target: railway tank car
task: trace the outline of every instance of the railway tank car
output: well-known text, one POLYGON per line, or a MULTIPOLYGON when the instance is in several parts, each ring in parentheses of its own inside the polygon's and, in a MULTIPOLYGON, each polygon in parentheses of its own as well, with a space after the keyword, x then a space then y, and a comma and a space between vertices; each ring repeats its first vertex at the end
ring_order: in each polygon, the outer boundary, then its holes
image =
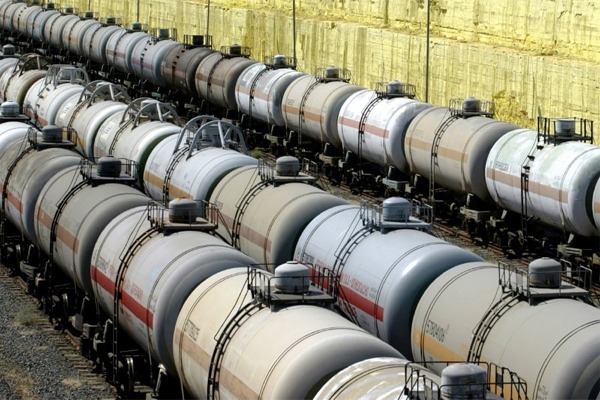
POLYGON ((275 166, 262 163, 257 166, 249 166, 236 169, 224 176, 218 183, 212 192, 209 202, 219 207, 223 222, 216 231, 227 241, 266 266, 270 270, 292 258, 297 239, 302 229, 322 211, 347 202, 307 183, 314 183, 314 178, 301 173, 298 159, 288 156, 278 159, 275 166))
POLYGON ((91 260, 91 277, 95 297, 107 316, 133 338, 155 360, 165 365, 167 373, 176 376, 172 348, 174 329, 179 312, 189 294, 203 281, 217 272, 230 268, 259 267, 254 260, 229 246, 220 239, 210 234, 215 227, 214 210, 202 211, 208 219, 198 218, 200 211, 196 203, 189 200, 176 199, 170 202, 168 210, 156 203, 130 209, 117 216, 102 231, 96 243, 91 260), (117 300, 120 307, 114 308, 117 300))
POLYGON ((200 116, 191 120, 182 128, 180 133, 169 137, 159 143, 154 149, 148 158, 144 172, 144 189, 148 195, 157 201, 168 201, 178 198, 186 198, 194 200, 200 204, 208 199, 218 181, 225 175, 235 169, 245 166, 256 166, 259 162, 254 158, 248 156, 242 132, 234 125, 206 116, 200 116), (240 150, 229 149, 233 146, 240 150))
POLYGON ((282 106, 286 129, 297 132, 302 137, 308 138, 323 144, 328 143, 340 149, 341 143, 337 128, 338 116, 344 101, 351 95, 362 88, 348 83, 348 72, 336 67, 328 67, 318 71, 316 76, 309 75, 300 77, 292 82, 287 88, 283 95, 282 106))
MULTIPOLYGON (((420 295, 436 277, 444 271, 465 262, 482 260, 474 254, 429 235, 430 225, 411 216, 415 209, 406 199, 391 198, 384 201, 381 211, 364 206, 343 205, 327 209, 314 218, 302 232, 295 249, 294 259, 328 271, 340 280, 337 286, 337 305, 347 317, 366 330, 392 345, 403 354, 410 354, 410 327, 413 313, 420 295), (377 256, 374 262, 373 249, 377 249, 377 256)), ((321 285, 330 283, 321 281, 321 285)))
POLYGON ((594 219, 595 211, 591 200, 600 174, 600 149, 590 144, 575 142, 569 142, 556 145, 547 145, 539 142, 539 133, 535 131, 516 131, 508 134, 497 142, 491 149, 486 166, 486 184, 495 202, 500 206, 517 213, 521 214, 525 195, 527 216, 534 216, 542 222, 559 229, 586 237, 599 235, 594 219), (525 186, 522 180, 524 172, 527 181, 525 186))
POLYGON ((600 397, 600 310, 575 298, 588 296, 586 292, 562 281, 562 268, 559 262, 549 259, 539 259, 530 264, 528 272, 518 272, 505 265, 499 270, 498 266, 479 262, 464 264, 445 272, 428 287, 418 304, 412 324, 412 351, 414 359, 439 372, 439 367, 434 361, 446 360, 489 361, 511 369, 527 382, 527 396, 533 399, 587 399, 600 397))
POLYGON ((366 358, 377 357, 401 357, 398 352, 342 317, 326 309, 306 304, 294 304, 318 295, 300 295, 308 290, 308 271, 301 275, 298 264, 287 265, 276 268, 281 272, 291 266, 290 273, 273 276, 267 273, 249 274, 246 269, 232 269, 214 275, 197 287, 184 304, 176 324, 173 346, 177 370, 184 385, 193 397, 202 398, 217 396, 221 398, 310 398, 317 392, 323 381, 341 369, 366 358), (269 304, 254 301, 254 294, 271 299, 274 310, 269 304), (275 297, 283 299, 298 294, 289 302, 276 302, 275 297), (299 279, 304 274, 305 280, 299 279))
POLYGON ((489 202, 492 200, 485 184, 485 165, 489 151, 497 140, 510 131, 517 129, 515 125, 491 119, 488 108, 478 100, 470 98, 459 104, 453 104, 449 107, 435 107, 424 110, 412 120, 406 133, 404 149, 411 171, 422 176, 429 181, 464 194, 472 193, 480 199, 489 202))
POLYGON ((414 86, 401 83, 397 81, 392 81, 375 91, 369 90, 361 90, 351 95, 343 104, 340 110, 337 127, 342 147, 363 159, 384 167, 392 166, 402 173, 408 173, 409 169, 405 154, 404 145, 406 132, 410 123, 416 115, 431 105, 413 100, 414 96, 414 86))

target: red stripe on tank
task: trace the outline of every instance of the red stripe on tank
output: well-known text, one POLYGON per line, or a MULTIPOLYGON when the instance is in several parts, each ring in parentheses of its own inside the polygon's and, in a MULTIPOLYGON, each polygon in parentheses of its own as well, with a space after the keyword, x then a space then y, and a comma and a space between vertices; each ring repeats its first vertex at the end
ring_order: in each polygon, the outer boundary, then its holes
MULTIPOLYGON (((153 313, 126 292, 121 292, 121 299, 122 305, 126 308, 141 321, 151 329, 153 329, 153 313)), ((92 281, 94 281, 103 289, 114 296, 115 284, 113 280, 107 276, 95 266, 92 264, 91 269, 92 281)))

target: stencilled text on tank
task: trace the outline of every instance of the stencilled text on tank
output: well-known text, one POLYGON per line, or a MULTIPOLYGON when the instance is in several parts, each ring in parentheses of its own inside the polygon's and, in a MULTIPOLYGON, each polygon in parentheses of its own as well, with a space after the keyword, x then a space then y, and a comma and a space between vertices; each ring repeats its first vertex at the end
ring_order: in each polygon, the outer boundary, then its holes
POLYGON ((449 324, 444 327, 433 321, 427 319, 425 333, 430 336, 431 336, 440 342, 443 343, 447 334, 449 330, 449 324))
POLYGON ((194 323, 189 320, 187 320, 184 326, 184 333, 188 335, 189 337, 195 341, 197 340, 199 329, 194 323))

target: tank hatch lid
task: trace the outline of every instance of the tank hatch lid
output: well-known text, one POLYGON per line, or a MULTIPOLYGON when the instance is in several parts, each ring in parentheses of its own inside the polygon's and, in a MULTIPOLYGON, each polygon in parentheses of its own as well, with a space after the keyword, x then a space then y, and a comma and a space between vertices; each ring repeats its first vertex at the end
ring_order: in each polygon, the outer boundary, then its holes
POLYGON ((534 260, 527 269, 518 266, 504 261, 498 261, 499 275, 499 280, 504 292, 511 292, 516 295, 522 296, 528 300, 530 304, 538 300, 557 298, 578 298, 588 302, 590 301, 590 292, 587 290, 570 282, 586 282, 588 273, 585 269, 571 269, 568 265, 564 268, 561 262, 545 257, 541 259, 534 260), (560 271, 555 267, 560 265, 560 271))
POLYGON ((76 145, 72 137, 73 132, 71 130, 53 125, 46 125, 41 132, 41 138, 38 134, 38 131, 34 128, 30 128, 28 132, 28 141, 39 151, 51 148, 63 148, 69 150, 74 149, 76 145))
POLYGON ((303 167, 297 158, 290 156, 283 156, 276 160, 275 164, 259 160, 258 171, 263 182, 271 183, 276 186, 287 183, 299 182, 302 183, 313 184, 317 181, 315 177, 301 172, 303 167))
POLYGON ((205 202, 199 202, 189 199, 184 199, 178 198, 170 201, 167 208, 157 202, 153 201, 149 202, 148 209, 148 217, 151 225, 166 236, 176 232, 189 231, 208 232, 213 231, 217 228, 218 214, 218 209, 212 204, 205 202))
POLYGON ((431 231, 431 224, 433 220, 433 214, 431 206, 423 204, 415 200, 410 201, 400 197, 392 197, 383 201, 383 205, 379 206, 366 201, 361 201, 360 208, 360 216, 365 226, 378 230, 384 234, 391 231, 401 229, 412 229, 427 232, 431 231))
POLYGON ((330 285, 334 284, 335 279, 333 275, 327 271, 321 273, 314 268, 304 264, 294 261, 290 261, 277 267, 274 274, 254 268, 248 268, 248 287, 256 301, 267 305, 273 309, 298 304, 308 304, 322 306, 326 306, 335 302, 335 297, 320 290, 314 283, 316 281, 321 283, 325 282, 330 285))
POLYGON ((92 186, 96 186, 107 183, 120 183, 132 186, 136 185, 138 167, 137 163, 131 160, 119 159, 112 156, 106 156, 94 159, 83 159, 80 166, 80 173, 92 186))

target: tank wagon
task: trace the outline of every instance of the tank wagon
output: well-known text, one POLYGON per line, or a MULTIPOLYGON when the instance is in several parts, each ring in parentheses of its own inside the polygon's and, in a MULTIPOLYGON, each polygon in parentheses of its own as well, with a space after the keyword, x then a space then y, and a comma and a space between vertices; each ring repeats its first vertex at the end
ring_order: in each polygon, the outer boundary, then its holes
MULTIPOLYGON (((186 103, 194 112, 211 104, 211 110, 226 109, 229 116, 246 115, 245 120, 270 127, 265 139, 299 155, 313 157, 333 169, 339 167, 338 178, 381 182, 393 192, 416 193, 420 200, 417 216, 422 217, 427 204, 439 211, 441 198, 452 205, 448 210, 460 214, 473 234, 504 241, 503 235, 519 239, 502 243, 515 254, 532 235, 521 225, 515 231, 501 210, 528 220, 539 219, 557 238, 549 250, 561 250, 572 273, 582 264, 589 267, 596 248, 585 247, 597 237, 597 179, 594 145, 581 144, 592 136, 587 122, 575 120, 575 128, 559 129, 542 120, 537 135, 493 119, 491 109, 474 98, 439 108, 413 100, 409 86, 391 82, 384 90, 366 91, 345 81, 343 72, 333 66, 314 77, 250 60, 245 49, 236 45, 216 53, 196 41, 191 45, 175 42, 170 36, 149 34, 139 24, 129 30, 118 26, 117 19, 97 24, 66 9, 61 11, 0 1, 0 8, 12 15, 30 14, 23 30, 18 16, 0 20, 4 35, 32 35, 42 15, 45 23, 38 45, 55 60, 64 61, 68 50, 83 46, 77 62, 105 79, 114 72, 127 89, 166 100, 168 92, 185 94, 172 105, 142 96, 132 102, 112 85, 95 81, 63 101, 56 118, 72 133, 83 137, 73 143, 88 157, 109 156, 133 158, 126 182, 144 189, 156 200, 164 203, 184 196, 196 206, 210 200, 216 207, 192 212, 206 218, 216 215, 214 233, 276 274, 276 266, 293 258, 309 263, 316 284, 336 295, 335 309, 412 357, 428 343, 416 343, 415 334, 392 335, 395 328, 404 331, 427 301, 421 298, 438 274, 481 259, 416 230, 420 223, 406 217, 406 210, 386 221, 387 212, 349 206, 346 201, 322 192, 297 160, 283 157, 274 167, 241 154, 244 138, 235 123, 202 117, 182 130, 177 113, 186 103), (401 235, 406 246, 382 252, 372 261, 373 248, 401 235), (494 150, 512 141, 519 150, 526 141, 531 151, 507 153, 494 150), (448 253, 441 263, 421 248, 444 248, 448 253), (82 41, 72 42, 68 30, 85 29, 82 41), (400 287, 404 295, 395 307, 386 305, 400 287), (379 262, 384 266, 374 279, 368 266, 379 262), (169 59, 190 53, 190 64, 169 59), (500 176, 509 154, 512 172, 500 176), (317 275, 325 270, 334 275, 320 281, 317 275), (152 64, 142 65, 147 55, 153 59, 152 64), (500 233, 487 231, 500 225, 500 233), (440 270, 423 273, 434 265, 440 270)), ((69 320, 55 311, 79 306, 95 296, 103 296, 105 320, 96 321, 82 315, 77 325, 84 333, 90 353, 100 354, 101 363, 126 390, 137 377, 128 367, 139 368, 139 361, 120 355, 107 362, 108 349, 127 331, 154 369, 158 363, 170 374, 185 374, 189 391, 232 390, 211 378, 227 359, 225 347, 214 346, 218 359, 207 367, 200 363, 187 372, 177 367, 177 358, 169 348, 169 333, 156 326, 149 329, 151 296, 125 278, 128 270, 102 271, 103 261, 98 261, 95 277, 89 270, 89 244, 74 252, 72 224, 86 227, 83 218, 90 210, 74 210, 74 222, 62 215, 76 194, 59 174, 71 171, 73 182, 94 190, 98 167, 80 162, 80 166, 54 173, 53 187, 27 196, 50 196, 65 205, 41 208, 40 234, 22 236, 44 250, 51 264, 87 296, 70 302, 71 291, 64 291, 66 304, 49 304, 61 321, 69 320), (189 377, 197 372, 208 379, 197 389, 189 377)), ((584 393, 597 383, 581 368, 584 378, 556 389, 560 371, 545 367, 542 359, 571 362, 569 356, 544 350, 535 356, 527 368, 515 368, 527 360, 503 356, 492 350, 485 360, 512 368, 526 377, 529 398, 542 398, 547 389, 557 393, 584 393), (544 371, 539 384, 531 371, 544 371)), ((23 106, 26 95, 22 90, 47 76, 48 60, 29 54, 16 61, 8 57, 0 62, 9 66, 0 79, 0 93, 23 106)), ((39 262, 19 256, 19 266, 41 278, 39 262)), ((464 317, 470 325, 486 321, 487 308, 464 317)), ((172 235, 160 217, 149 226, 165 237, 172 235)), ((30 243, 3 244, 3 254, 15 254, 30 243)), ((582 311, 583 318, 594 326, 597 311, 582 311)), ((567 350, 577 354, 589 346, 587 339, 567 350)), ((59 95, 62 85, 50 85, 47 96, 59 95)), ((572 313, 588 305, 571 299, 572 313)), ((116 216, 100 217, 99 226, 107 226, 116 216)), ((506 347, 512 346, 511 338, 500 335, 498 340, 506 347)), ((476 361, 474 354, 461 354, 456 359, 476 361)), ((566 319, 573 330, 585 322, 566 319)), ((21 224, 16 216, 6 217, 6 223, 21 224)), ((65 134, 62 130, 53 142, 62 144, 65 134)), ((543 318, 530 306, 531 319, 543 318)), ((134 189, 119 184, 127 194, 134 189)), ((163 310, 152 310, 160 320, 163 310)), ((228 362, 235 378, 241 377, 228 362)), ((548 341, 559 347, 554 335, 548 341)), ((440 329, 429 327, 434 336, 440 329)), ((140 242, 151 241, 142 234, 140 242)), ((463 287, 480 284, 475 280, 463 287)))

